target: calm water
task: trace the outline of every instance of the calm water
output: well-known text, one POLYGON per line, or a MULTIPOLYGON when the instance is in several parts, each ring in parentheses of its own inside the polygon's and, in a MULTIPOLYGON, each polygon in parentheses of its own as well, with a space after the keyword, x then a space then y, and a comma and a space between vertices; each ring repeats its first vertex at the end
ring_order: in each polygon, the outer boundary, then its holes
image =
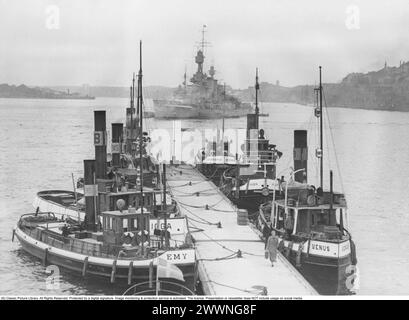
MULTIPOLYGON (((110 285, 82 279, 62 271, 60 289, 47 291, 45 283, 47 275, 40 262, 33 259, 20 250, 17 242, 11 243, 12 230, 20 214, 32 211, 31 201, 38 190, 53 188, 72 189, 71 172, 77 177, 82 175, 83 159, 91 159, 95 156, 92 143, 93 119, 93 110, 107 109, 107 123, 122 121, 125 114, 126 99, 100 99, 87 101, 29 100, 0 99, 0 291, 0 295, 108 294, 121 293, 110 285)), ((356 110, 332 108, 329 113, 341 176, 338 174, 336 156, 329 142, 330 152, 324 149, 327 160, 325 170, 334 169, 335 188, 346 193, 349 209, 349 226, 357 246, 358 262, 361 277, 359 294, 396 295, 409 294, 409 204, 408 199, 409 177, 409 113, 356 110)), ((266 135, 284 154, 278 166, 278 171, 286 175, 286 169, 291 166, 292 156, 293 129, 308 129, 310 153, 309 162, 309 180, 312 184, 317 182, 317 165, 313 155, 317 140, 315 120, 312 116, 312 109, 304 106, 285 104, 264 104, 261 111, 270 113, 269 118, 261 118, 261 127, 265 129, 266 135)), ((213 127, 223 127, 221 121, 182 121, 182 128, 213 127)), ((172 127, 172 122, 147 120, 148 129, 172 127)), ((245 119, 232 119, 225 122, 225 128, 244 128, 245 119)), ((331 135, 327 130, 327 142, 331 135)))

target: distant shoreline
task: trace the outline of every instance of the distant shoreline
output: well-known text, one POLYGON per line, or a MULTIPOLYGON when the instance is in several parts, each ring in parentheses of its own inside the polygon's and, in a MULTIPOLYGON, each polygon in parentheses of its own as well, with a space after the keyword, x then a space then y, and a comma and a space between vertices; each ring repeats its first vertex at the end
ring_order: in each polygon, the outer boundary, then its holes
POLYGON ((49 88, 31 87, 22 84, 18 86, 14 85, 4 84, 0 84, 0 98, 25 99, 59 99, 92 100, 96 98, 88 94, 82 94, 68 90, 66 91, 62 91, 54 90, 49 88))
POLYGON ((79 98, 73 97, 6 97, 0 96, 0 99, 19 99, 24 100, 22 99, 29 100, 94 100, 97 98, 95 97, 83 97, 79 98))

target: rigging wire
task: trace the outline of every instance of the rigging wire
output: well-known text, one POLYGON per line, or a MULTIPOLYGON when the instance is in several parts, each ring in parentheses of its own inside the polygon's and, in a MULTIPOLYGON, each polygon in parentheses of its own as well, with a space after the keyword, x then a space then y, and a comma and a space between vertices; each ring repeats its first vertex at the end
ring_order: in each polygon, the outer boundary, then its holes
MULTIPOLYGON (((332 145, 334 151, 336 164, 341 187, 342 193, 344 193, 344 186, 341 173, 338 156, 337 153, 335 146, 335 142, 331 125, 331 122, 329 116, 329 112, 327 111, 326 113, 329 129, 331 137, 332 145)), ((325 95, 324 93, 323 95, 325 108, 328 109, 326 100, 325 95)))

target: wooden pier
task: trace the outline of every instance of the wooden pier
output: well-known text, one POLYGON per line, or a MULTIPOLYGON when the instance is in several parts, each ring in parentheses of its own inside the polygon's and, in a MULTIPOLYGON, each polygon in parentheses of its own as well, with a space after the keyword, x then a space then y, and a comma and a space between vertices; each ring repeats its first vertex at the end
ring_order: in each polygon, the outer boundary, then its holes
POLYGON ((170 166, 167 171, 167 178, 169 189, 173 197, 179 204, 182 213, 187 216, 196 247, 196 255, 199 260, 198 267, 199 275, 203 288, 204 294, 214 296, 253 296, 258 295, 281 296, 294 296, 317 295, 316 291, 284 257, 279 252, 277 261, 272 268, 270 261, 264 257, 264 243, 260 238, 258 232, 249 225, 238 225, 237 209, 223 193, 212 183, 191 166, 185 165, 170 166))

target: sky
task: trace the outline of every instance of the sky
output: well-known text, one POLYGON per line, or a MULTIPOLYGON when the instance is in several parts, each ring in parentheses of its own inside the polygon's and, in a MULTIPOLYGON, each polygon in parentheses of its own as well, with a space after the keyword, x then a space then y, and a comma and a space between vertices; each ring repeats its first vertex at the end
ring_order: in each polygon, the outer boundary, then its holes
POLYGON ((290 86, 316 83, 318 79, 318 66, 323 65, 323 82, 338 82, 350 72, 366 72, 380 69, 386 61, 390 65, 398 65, 401 60, 409 61, 409 1, 405 0, 332 0, 222 0, 45 0, 0 0, 0 83, 36 85, 85 85, 129 86, 133 72, 139 69, 139 40, 143 41, 143 69, 145 85, 175 86, 182 82, 185 68, 190 77, 196 68, 194 58, 203 25, 207 26, 205 36, 210 45, 205 51, 205 70, 214 64, 217 78, 234 88, 246 88, 254 83, 255 68, 259 67, 260 81, 273 82, 279 80, 281 85, 290 86))

